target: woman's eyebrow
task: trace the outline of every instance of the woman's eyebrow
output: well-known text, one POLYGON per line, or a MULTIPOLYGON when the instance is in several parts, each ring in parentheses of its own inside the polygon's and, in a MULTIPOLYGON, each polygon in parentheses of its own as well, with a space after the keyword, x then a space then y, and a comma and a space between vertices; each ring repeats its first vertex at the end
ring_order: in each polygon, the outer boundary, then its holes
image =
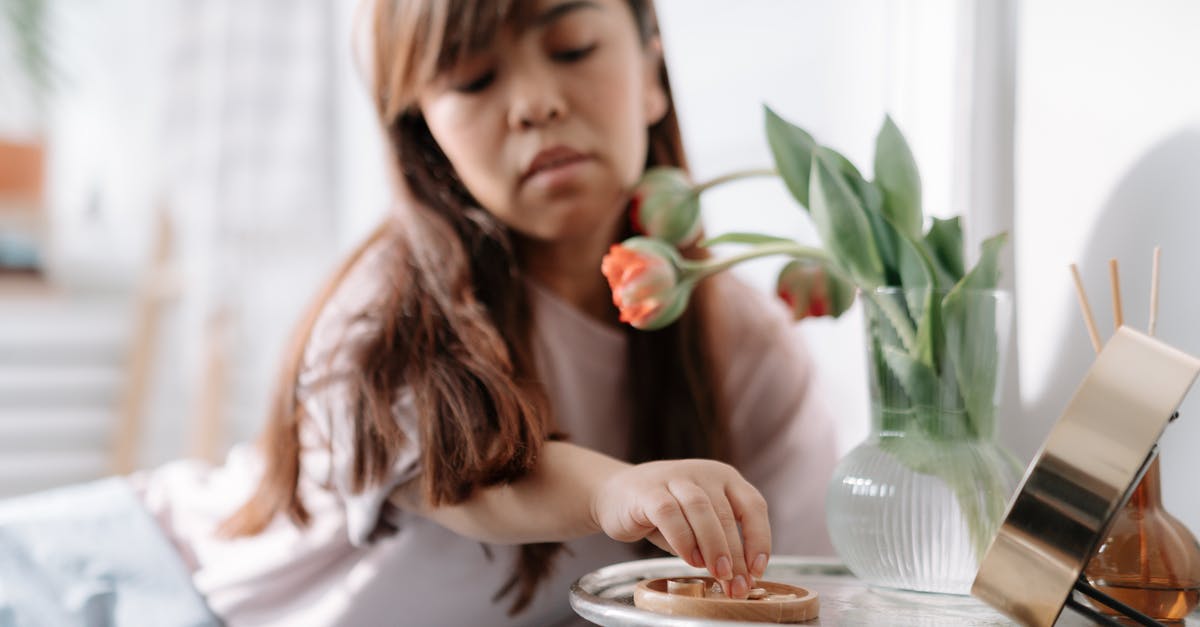
POLYGON ((581 9, 591 9, 602 10, 601 6, 592 0, 571 0, 573 1, 563 2, 548 9, 534 18, 531 25, 534 27, 543 27, 568 14, 581 9))

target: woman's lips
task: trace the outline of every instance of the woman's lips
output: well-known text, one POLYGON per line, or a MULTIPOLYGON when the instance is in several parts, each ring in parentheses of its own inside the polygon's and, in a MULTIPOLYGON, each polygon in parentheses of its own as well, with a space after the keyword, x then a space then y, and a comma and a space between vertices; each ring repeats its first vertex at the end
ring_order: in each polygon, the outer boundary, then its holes
POLYGON ((536 179, 538 182, 551 183, 572 176, 581 165, 591 160, 588 155, 566 147, 558 146, 543 150, 534 157, 522 178, 523 183, 536 179))

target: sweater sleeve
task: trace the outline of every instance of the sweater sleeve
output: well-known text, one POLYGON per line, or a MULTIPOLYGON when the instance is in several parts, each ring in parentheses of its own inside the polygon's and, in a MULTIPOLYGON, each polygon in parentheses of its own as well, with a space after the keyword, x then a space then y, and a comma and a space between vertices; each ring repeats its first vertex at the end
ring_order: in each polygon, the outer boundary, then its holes
POLYGON ((301 472, 310 480, 335 494, 343 506, 350 543, 358 546, 369 544, 385 526, 395 526, 401 516, 387 500, 392 490, 418 476, 421 462, 417 413, 408 388, 401 389, 392 408, 392 414, 403 432, 405 441, 384 480, 367 484, 357 491, 353 486, 355 451, 355 424, 362 419, 356 389, 359 376, 353 358, 353 348, 376 330, 375 324, 367 314, 385 288, 380 273, 381 254, 368 251, 350 271, 319 314, 306 348, 296 396, 304 411, 300 427, 301 453, 301 472))
POLYGON ((814 364, 799 331, 780 304, 729 275, 716 277, 717 334, 713 340, 733 441, 733 461, 745 477, 761 491, 768 502, 774 552, 779 554, 832 555, 825 518, 825 494, 836 460, 835 433, 828 404, 822 394, 814 364))

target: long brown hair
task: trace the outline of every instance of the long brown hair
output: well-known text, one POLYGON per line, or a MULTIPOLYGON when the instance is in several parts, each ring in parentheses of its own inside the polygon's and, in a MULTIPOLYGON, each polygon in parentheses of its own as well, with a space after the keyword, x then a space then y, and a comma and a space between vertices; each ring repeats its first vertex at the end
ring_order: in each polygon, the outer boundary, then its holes
MULTIPOLYGON (((382 245, 390 257, 380 284, 390 289, 368 315, 378 330, 352 347, 355 365, 353 490, 385 481, 393 460, 407 443, 391 411, 400 390, 407 386, 416 400, 422 449, 421 488, 431 505, 458 503, 470 497, 474 489, 518 480, 535 465, 544 442, 557 436, 547 397, 538 379, 531 348, 530 306, 508 228, 472 200, 411 101, 416 88, 465 55, 493 40, 498 29, 528 19, 526 3, 515 0, 377 0, 373 16, 373 94, 379 118, 386 132, 396 174, 413 197, 346 260, 319 294, 297 330, 280 377, 260 444, 267 468, 253 497, 221 527, 230 536, 257 534, 280 513, 303 527, 310 517, 296 492, 300 466, 299 424, 306 416, 297 401, 298 378, 305 349, 322 308, 366 249, 382 245)), ((691 309, 675 324, 653 333, 627 329, 634 412, 630 447, 632 462, 689 457, 729 459, 723 408, 716 395, 703 324, 707 290, 700 288, 691 309)), ((562 547, 561 543, 522 544, 514 573, 495 598, 516 592, 510 614, 526 608, 562 547)), ((650 129, 646 165, 687 166, 674 107, 650 129)), ((651 0, 627 0, 645 44, 658 33, 651 0)), ((659 71, 670 104, 670 90, 665 64, 659 71)))

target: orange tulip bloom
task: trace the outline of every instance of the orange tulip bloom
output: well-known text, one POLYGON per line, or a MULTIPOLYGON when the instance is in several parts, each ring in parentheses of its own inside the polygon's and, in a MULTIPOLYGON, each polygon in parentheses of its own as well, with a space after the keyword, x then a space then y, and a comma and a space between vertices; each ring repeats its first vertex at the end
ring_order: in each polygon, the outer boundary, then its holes
POLYGON ((620 309, 620 320, 640 329, 649 330, 661 328, 675 321, 685 309, 690 293, 691 282, 680 282, 680 274, 674 259, 673 251, 665 243, 647 238, 634 237, 621 244, 613 245, 601 263, 601 269, 611 288, 614 304, 620 309))

